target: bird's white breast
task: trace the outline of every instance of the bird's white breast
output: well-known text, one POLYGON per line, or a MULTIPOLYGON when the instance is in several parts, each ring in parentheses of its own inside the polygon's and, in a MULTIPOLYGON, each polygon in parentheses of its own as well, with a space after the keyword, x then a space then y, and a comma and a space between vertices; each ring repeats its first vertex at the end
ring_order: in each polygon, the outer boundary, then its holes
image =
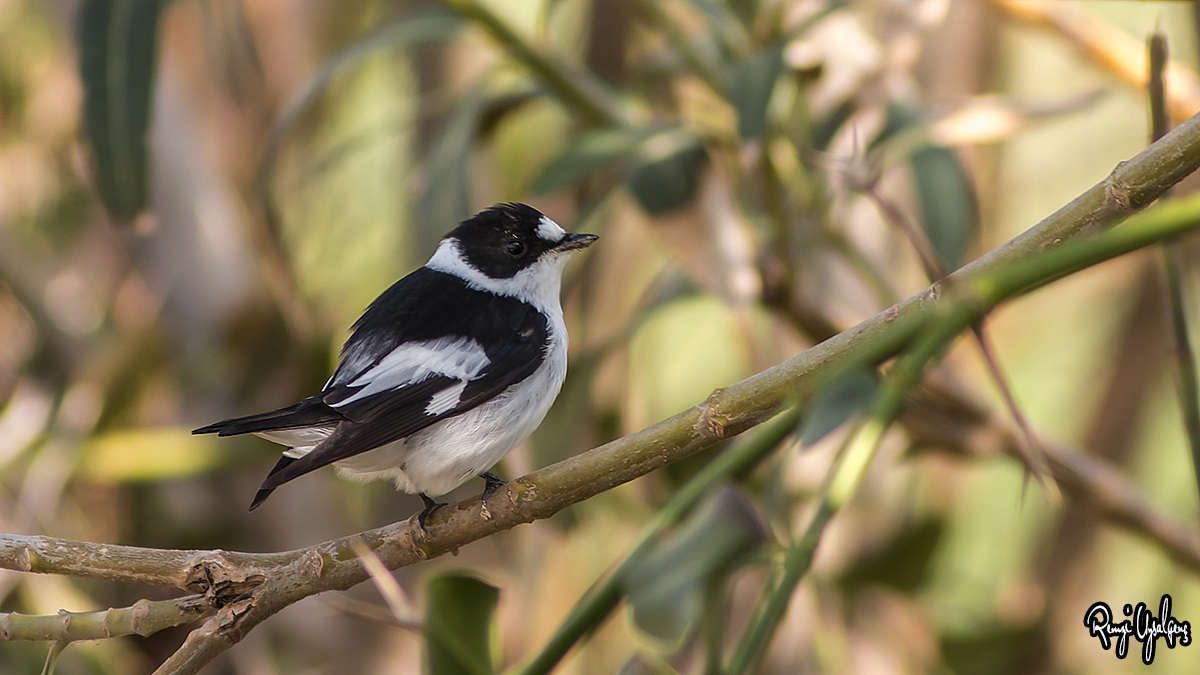
POLYGON ((567 363, 567 334, 561 309, 557 304, 547 311, 549 340, 544 361, 534 373, 492 399, 465 413, 439 422, 406 438, 336 463, 340 474, 356 480, 367 481, 386 479, 393 480, 399 489, 412 493, 423 492, 431 496, 445 494, 473 476, 488 470, 520 443, 541 423, 556 397, 565 378, 567 363))

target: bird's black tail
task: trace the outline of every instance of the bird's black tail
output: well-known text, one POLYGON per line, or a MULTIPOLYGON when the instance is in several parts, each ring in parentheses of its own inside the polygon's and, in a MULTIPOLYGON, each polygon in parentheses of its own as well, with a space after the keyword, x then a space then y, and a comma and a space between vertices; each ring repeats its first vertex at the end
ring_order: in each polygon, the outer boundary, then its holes
POLYGON ((258 432, 328 425, 344 421, 343 417, 317 397, 313 397, 294 405, 273 411, 224 420, 193 430, 192 434, 203 434, 216 433, 220 436, 227 436, 258 432))
MULTIPOLYGON (((273 487, 269 488, 260 488, 257 492, 249 508, 252 511, 259 507, 270 495, 276 489, 273 487)), ((269 473, 268 476, 272 475, 286 467, 296 460, 294 458, 283 455, 269 473)))
MULTIPOLYGON (((347 420, 325 402, 317 395, 293 405, 278 410, 225 420, 193 430, 192 434, 204 434, 215 433, 222 437, 250 433, 276 431, 314 427, 332 427, 347 420)), ((297 460, 284 454, 269 473, 262 487, 257 493, 250 506, 250 510, 254 510, 266 500, 279 483, 272 484, 272 477, 288 467, 297 460)))

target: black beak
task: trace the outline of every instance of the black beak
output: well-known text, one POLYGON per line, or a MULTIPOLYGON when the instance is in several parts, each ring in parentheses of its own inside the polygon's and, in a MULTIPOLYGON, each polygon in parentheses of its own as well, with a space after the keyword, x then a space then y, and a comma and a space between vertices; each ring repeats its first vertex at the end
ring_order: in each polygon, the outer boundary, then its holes
POLYGON ((596 234, 567 234, 554 248, 559 251, 568 251, 586 248, 599 238, 596 234))

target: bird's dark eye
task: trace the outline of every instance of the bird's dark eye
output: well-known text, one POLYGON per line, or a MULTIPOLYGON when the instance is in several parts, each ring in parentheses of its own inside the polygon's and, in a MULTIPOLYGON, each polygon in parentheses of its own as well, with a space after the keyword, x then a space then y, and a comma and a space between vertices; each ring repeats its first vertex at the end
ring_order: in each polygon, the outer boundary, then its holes
POLYGON ((514 240, 505 244, 505 249, 508 254, 514 257, 520 256, 525 250, 525 246, 519 241, 514 240))

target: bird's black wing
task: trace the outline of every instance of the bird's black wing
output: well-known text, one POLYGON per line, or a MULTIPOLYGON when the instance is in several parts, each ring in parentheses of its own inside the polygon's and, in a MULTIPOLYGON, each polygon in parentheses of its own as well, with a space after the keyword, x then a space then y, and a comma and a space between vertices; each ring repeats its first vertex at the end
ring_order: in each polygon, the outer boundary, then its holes
POLYGON ((346 417, 330 404, 346 398, 359 388, 349 384, 372 368, 403 344, 427 342, 445 336, 462 336, 475 326, 484 331, 484 337, 503 334, 512 321, 474 321, 477 312, 493 298, 500 303, 493 314, 512 313, 515 305, 524 305, 510 298, 501 298, 471 289, 457 277, 423 267, 399 280, 377 297, 353 326, 352 334, 342 348, 338 367, 321 392, 300 402, 277 410, 224 420, 193 430, 194 434, 216 433, 221 436, 316 427, 330 427, 346 421, 346 417))
POLYGON ((343 350, 342 363, 319 397, 324 405, 344 419, 329 436, 306 455, 276 467, 262 484, 265 491, 322 466, 368 451, 410 435, 438 421, 469 411, 534 373, 544 360, 549 331, 546 317, 531 306, 515 299, 472 289, 455 277, 424 269, 423 276, 437 275, 410 285, 407 294, 393 294, 399 283, 377 299, 355 326, 355 331, 343 350))

